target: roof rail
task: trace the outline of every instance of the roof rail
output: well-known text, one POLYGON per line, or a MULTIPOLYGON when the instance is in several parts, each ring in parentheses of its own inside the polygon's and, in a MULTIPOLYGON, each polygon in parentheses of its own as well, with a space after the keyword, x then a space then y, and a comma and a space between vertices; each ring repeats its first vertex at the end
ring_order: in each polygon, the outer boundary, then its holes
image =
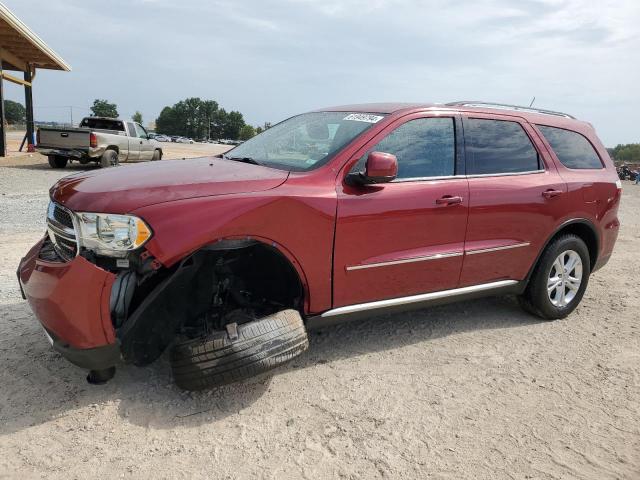
POLYGON ((531 107, 513 105, 478 101, 457 101, 444 104, 447 106, 454 107, 458 106, 471 107, 482 107, 498 109, 521 111, 535 113, 558 116, 572 119, 576 118, 569 114, 561 112, 531 107))

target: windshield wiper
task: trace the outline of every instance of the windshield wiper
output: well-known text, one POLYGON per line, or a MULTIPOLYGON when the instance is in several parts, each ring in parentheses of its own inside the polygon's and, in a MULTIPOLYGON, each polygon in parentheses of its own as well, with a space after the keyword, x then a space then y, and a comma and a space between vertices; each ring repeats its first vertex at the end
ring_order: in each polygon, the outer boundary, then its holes
POLYGON ((232 157, 224 156, 224 154, 222 158, 229 160, 252 164, 257 165, 261 165, 259 162, 254 159, 250 157, 232 157))

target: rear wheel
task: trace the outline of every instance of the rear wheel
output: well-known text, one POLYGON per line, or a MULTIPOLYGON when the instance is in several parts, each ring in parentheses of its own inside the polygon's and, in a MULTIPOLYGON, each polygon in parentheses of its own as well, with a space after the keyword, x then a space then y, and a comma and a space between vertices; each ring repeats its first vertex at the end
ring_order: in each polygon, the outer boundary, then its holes
POLYGON ((570 314, 580 302, 586 289, 590 274, 590 260, 588 248, 582 239, 574 235, 565 235, 554 240, 545 250, 537 264, 524 294, 520 298, 520 302, 524 309, 535 315, 548 320, 563 318, 570 314))
POLYGON ((49 165, 53 168, 59 169, 61 168, 65 168, 69 160, 65 157, 53 155, 49 155, 48 158, 49 165))
POLYGON ((178 386, 186 390, 200 390, 231 383, 248 378, 273 369, 291 360, 306 350, 309 344, 306 330, 300 314, 295 310, 285 310, 266 317, 239 325, 235 323, 227 326, 227 330, 214 332, 206 338, 190 340, 175 345, 171 353, 171 362, 174 379, 178 386))
POLYGON ((101 157, 100 162, 102 168, 108 168, 114 166, 119 166, 118 153, 114 150, 106 150, 101 157))

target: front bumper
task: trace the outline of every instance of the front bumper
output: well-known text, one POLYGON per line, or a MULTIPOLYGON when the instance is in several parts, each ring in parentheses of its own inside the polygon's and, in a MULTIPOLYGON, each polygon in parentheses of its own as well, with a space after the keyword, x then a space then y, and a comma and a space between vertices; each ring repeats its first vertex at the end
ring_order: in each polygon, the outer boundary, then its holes
POLYGON ((34 313, 53 341, 53 347, 71 362, 83 368, 94 369, 107 368, 114 365, 120 356, 119 349, 111 319, 109 302, 115 275, 100 268, 79 256, 68 262, 54 262, 42 260, 39 254, 45 239, 43 238, 27 254, 21 261, 18 270, 18 278, 22 291, 34 313))

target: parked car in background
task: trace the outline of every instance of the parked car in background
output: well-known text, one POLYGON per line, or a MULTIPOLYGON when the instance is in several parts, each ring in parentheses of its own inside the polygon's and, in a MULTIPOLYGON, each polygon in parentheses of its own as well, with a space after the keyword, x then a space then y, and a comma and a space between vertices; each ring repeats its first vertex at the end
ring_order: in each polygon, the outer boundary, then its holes
POLYGON ((162 158, 162 148, 159 143, 152 139, 143 127, 139 123, 110 118, 96 117, 86 117, 80 123, 78 128, 40 127, 37 132, 37 151, 48 157, 49 164, 53 168, 64 168, 71 161, 77 161, 82 164, 93 162, 100 164, 103 168, 117 165, 121 162, 128 162, 146 160, 158 160, 162 158))
POLYGON ((157 134, 155 138, 156 141, 163 142, 170 142, 172 141, 171 138, 165 135, 161 134, 157 134))
POLYGON ((591 274, 608 263, 618 235, 621 186, 613 163, 590 123, 553 111, 473 102, 445 104, 371 104, 329 108, 292 117, 219 156, 63 177, 51 190, 46 235, 22 258, 18 271, 20 286, 55 349, 75 364, 91 370, 92 382, 110 379, 120 358, 137 365, 150 364, 170 346, 173 375, 179 387, 196 390, 239 380, 273 368, 297 356, 308 347, 307 329, 355 318, 490 295, 516 294, 525 310, 546 321, 568 316, 582 300, 591 274))
POLYGON ((194 142, 194 140, 190 138, 182 137, 178 137, 176 140, 177 143, 184 143, 193 144, 194 142))

